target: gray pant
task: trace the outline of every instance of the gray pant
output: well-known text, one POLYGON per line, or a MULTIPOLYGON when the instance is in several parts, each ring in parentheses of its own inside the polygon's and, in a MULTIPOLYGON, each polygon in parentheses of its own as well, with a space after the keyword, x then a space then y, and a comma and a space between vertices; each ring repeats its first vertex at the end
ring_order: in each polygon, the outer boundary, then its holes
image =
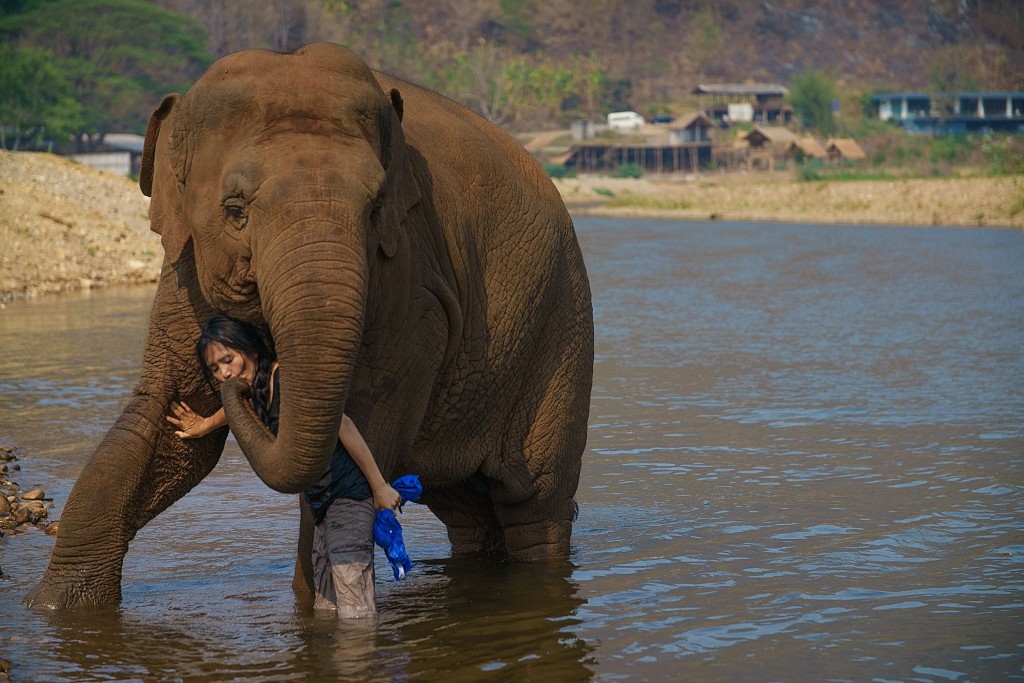
POLYGON ((314 608, 335 609, 341 617, 365 617, 375 613, 373 526, 375 511, 373 499, 355 500, 340 498, 331 503, 322 522, 314 527, 312 562, 316 595, 314 608))

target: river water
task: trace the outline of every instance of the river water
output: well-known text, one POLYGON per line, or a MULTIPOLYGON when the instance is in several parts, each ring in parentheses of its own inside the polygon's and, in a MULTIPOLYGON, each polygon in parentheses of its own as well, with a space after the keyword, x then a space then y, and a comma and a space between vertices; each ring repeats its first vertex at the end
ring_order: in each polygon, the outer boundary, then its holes
MULTIPOLYGON (((582 476, 571 566, 561 570, 451 557, 442 526, 424 509, 410 504, 402 518, 415 569, 397 584, 384 564, 378 565, 379 620, 354 624, 316 615, 297 602, 289 587, 296 515, 294 498, 272 493, 259 482, 232 441, 209 479, 139 533, 126 558, 121 606, 66 614, 27 611, 19 601, 44 572, 53 540, 37 530, 0 542, 0 655, 12 661, 14 681, 171 680, 723 681, 814 680, 986 681, 1024 679, 1024 235, 1012 230, 700 223, 589 218, 576 221, 594 289, 597 349, 589 440, 582 476)), ((55 519, 71 487, 136 382, 152 288, 139 287, 10 304, 0 315, 0 433, 22 447, 21 471, 12 475, 24 488, 41 486, 56 500, 55 519)))

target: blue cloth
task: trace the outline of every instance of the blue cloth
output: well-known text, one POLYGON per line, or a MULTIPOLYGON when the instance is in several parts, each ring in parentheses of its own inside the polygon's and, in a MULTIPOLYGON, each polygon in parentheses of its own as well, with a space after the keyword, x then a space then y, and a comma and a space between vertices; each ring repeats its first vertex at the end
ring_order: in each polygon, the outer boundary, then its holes
POLYGON ((402 511, 402 505, 406 502, 417 502, 422 492, 422 487, 417 474, 403 476, 395 480, 392 485, 402 498, 402 504, 399 505, 399 510, 402 511))
MULTIPOLYGON (((392 510, 377 510, 373 528, 374 542, 384 550, 393 571, 396 580, 401 580, 412 568, 413 564, 407 553, 404 542, 402 528, 392 510)), ((417 475, 406 475, 394 481, 392 485, 402 497, 402 502, 399 506, 400 511, 405 502, 417 502, 422 492, 422 488, 417 475)))

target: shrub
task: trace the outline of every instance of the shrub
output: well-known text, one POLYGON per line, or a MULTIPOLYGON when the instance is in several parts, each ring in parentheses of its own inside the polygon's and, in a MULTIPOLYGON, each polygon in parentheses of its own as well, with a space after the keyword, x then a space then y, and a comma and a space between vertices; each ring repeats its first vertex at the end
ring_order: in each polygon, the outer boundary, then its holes
POLYGON ((798 178, 802 181, 812 181, 821 179, 822 162, 817 159, 811 159, 798 166, 798 178))
POLYGON ((967 158, 973 148, 970 139, 964 134, 941 136, 934 138, 928 153, 929 160, 933 163, 957 163, 967 158))
POLYGON ((632 163, 628 163, 620 166, 611 174, 611 177, 620 178, 641 178, 643 174, 643 170, 639 165, 632 163))
POLYGON ((1014 144, 1016 141, 1009 137, 989 137, 983 143, 982 150, 989 162, 992 173, 996 175, 1019 175, 1024 174, 1024 144, 1014 144))
POLYGON ((551 178, 576 178, 576 170, 573 168, 571 169, 561 164, 549 163, 545 163, 544 168, 547 174, 551 178))

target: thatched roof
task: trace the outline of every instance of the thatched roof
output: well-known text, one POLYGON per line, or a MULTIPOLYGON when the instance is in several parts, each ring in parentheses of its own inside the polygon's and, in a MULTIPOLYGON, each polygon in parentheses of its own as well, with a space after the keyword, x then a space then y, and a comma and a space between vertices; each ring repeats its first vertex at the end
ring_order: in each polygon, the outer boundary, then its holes
POLYGON ((796 137, 791 131, 783 127, 777 126, 762 126, 756 125, 745 133, 739 137, 747 141, 750 145, 755 147, 762 146, 767 143, 773 146, 785 147, 791 144, 795 141, 796 137))
POLYGON ((703 111, 697 111, 678 118, 669 126, 669 130, 682 130, 690 127, 694 125, 702 125, 705 127, 715 127, 715 121, 703 111))
POLYGON ((828 153, 822 143, 812 137, 796 137, 790 144, 788 150, 797 149, 801 150, 805 156, 820 159, 824 159, 828 157, 828 153))
POLYGON ((826 143, 825 150, 830 158, 843 158, 853 160, 865 159, 867 155, 855 140, 851 138, 832 138, 826 143))

